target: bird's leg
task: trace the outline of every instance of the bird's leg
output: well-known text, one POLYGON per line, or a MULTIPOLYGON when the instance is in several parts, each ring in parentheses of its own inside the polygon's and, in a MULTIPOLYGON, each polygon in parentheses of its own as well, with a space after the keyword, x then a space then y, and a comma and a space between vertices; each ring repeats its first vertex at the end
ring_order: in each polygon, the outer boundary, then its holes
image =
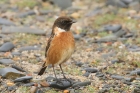
POLYGON ((56 82, 61 83, 62 85, 64 84, 60 81, 59 80, 56 75, 54 67, 54 65, 51 67, 53 67, 53 71, 56 79, 56 82))
POLYGON ((67 79, 65 75, 64 74, 63 70, 61 66, 61 64, 59 64, 61 70, 64 78, 67 79))
POLYGON ((67 78, 66 77, 64 74, 63 70, 61 66, 61 64, 59 64, 61 70, 64 78, 65 79, 69 81, 71 84, 71 80, 70 80, 67 78))
POLYGON ((53 67, 53 71, 56 79, 58 80, 58 79, 55 72, 54 68, 54 64, 52 67, 53 67))

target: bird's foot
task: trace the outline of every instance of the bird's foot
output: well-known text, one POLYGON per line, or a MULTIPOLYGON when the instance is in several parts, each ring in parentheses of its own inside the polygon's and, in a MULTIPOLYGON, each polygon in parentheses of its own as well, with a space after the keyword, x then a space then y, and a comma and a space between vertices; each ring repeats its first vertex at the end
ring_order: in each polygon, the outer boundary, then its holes
POLYGON ((72 83, 73 82, 69 79, 65 77, 63 78, 68 81, 68 83, 69 81, 71 85, 72 83))
POLYGON ((70 82, 71 85, 72 83, 73 82, 69 79, 67 78, 63 78, 66 80, 69 82, 70 82))
POLYGON ((59 84, 63 85, 64 86, 63 82, 61 82, 61 79, 55 79, 56 83, 59 84))

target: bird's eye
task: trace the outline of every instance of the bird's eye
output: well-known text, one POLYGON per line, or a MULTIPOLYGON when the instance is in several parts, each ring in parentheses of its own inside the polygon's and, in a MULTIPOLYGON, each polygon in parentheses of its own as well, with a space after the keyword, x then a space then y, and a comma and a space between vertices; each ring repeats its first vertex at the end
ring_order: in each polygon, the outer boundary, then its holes
POLYGON ((61 21, 61 23, 66 23, 63 21, 61 21))

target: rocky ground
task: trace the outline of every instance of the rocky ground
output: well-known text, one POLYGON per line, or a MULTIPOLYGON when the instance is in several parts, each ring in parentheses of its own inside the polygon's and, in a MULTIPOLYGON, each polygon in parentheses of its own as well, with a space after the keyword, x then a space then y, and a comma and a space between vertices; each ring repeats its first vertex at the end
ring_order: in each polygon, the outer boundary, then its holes
MULTIPOLYGON (((140 93, 140 26, 140 0, 73 0, 72 2, 68 0, 58 0, 60 1, 52 0, 0 0, 0 93, 67 93, 140 93), (55 82, 53 72, 51 67, 48 67, 45 74, 40 77, 36 75, 38 71, 45 59, 44 54, 45 49, 47 41, 51 32, 51 28, 55 19, 60 16, 68 16, 72 17, 77 20, 77 23, 73 24, 71 29, 74 35, 76 42, 76 48, 74 53, 67 63, 63 64, 63 68, 67 77, 71 79, 72 85, 67 81, 61 79, 62 84, 55 82)), ((61 72, 58 66, 55 66, 58 78, 62 78, 61 72)))

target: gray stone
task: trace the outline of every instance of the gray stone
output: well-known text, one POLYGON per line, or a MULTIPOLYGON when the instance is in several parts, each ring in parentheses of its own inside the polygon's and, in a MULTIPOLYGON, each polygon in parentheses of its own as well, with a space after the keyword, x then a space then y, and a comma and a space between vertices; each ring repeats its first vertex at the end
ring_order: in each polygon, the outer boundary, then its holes
POLYGON ((11 54, 14 56, 20 56, 22 54, 19 52, 12 52, 11 54))
POLYGON ((46 33, 46 32, 37 28, 24 27, 20 27, 10 26, 11 27, 7 26, 3 26, 2 29, 1 33, 5 34, 16 33, 26 33, 40 35, 45 35, 46 33))
POLYGON ((23 76, 23 74, 17 70, 13 68, 9 67, 5 67, 7 68, 1 68, 0 70, 0 74, 2 77, 2 78, 15 79, 15 78, 23 76))
POLYGON ((71 7, 72 3, 72 0, 52 0, 51 1, 55 3, 53 4, 55 4, 61 8, 61 9, 65 9, 69 7, 71 7))
POLYGON ((14 63, 14 61, 10 59, 0 59, 0 63, 3 64, 9 64, 14 63))
POLYGON ((22 77, 17 78, 13 81, 16 82, 23 82, 27 83, 28 81, 28 84, 33 77, 31 76, 24 76, 22 77))
POLYGON ((83 82, 79 82, 72 85, 72 87, 77 87, 90 85, 91 83, 91 81, 87 81, 83 82))
POLYGON ((12 44, 14 43, 8 42, 4 43, 0 48, 0 52, 6 52, 12 50, 15 46, 12 44))
POLYGON ((116 32, 122 28, 122 26, 118 24, 114 24, 116 25, 108 25, 104 26, 104 30, 106 31, 109 31, 116 32))
POLYGON ((115 79, 120 80, 124 79, 124 77, 123 76, 115 75, 110 76, 115 79))
POLYGON ((0 18, 0 25, 5 25, 10 26, 11 25, 15 25, 13 22, 4 18, 0 18))
POLYGON ((86 68, 85 71, 91 73, 96 73, 98 70, 94 68, 86 68))
POLYGON ((20 52, 25 51, 35 50, 39 50, 41 48, 37 46, 25 46, 27 47, 22 47, 18 49, 20 52))
POLYGON ((107 0, 106 5, 110 5, 119 7, 123 8, 127 8, 128 6, 128 5, 120 0, 107 0))

